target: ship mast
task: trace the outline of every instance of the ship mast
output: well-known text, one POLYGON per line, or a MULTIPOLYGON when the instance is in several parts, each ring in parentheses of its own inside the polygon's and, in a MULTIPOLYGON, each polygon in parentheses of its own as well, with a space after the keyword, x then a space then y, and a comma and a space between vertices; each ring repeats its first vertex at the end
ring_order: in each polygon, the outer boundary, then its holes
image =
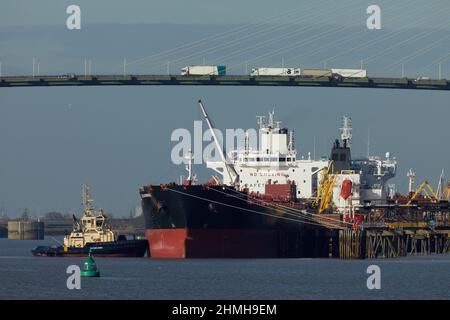
POLYGON ((190 149, 188 153, 184 158, 186 159, 187 163, 185 168, 188 173, 188 176, 186 180, 186 183, 191 184, 195 184, 197 180, 196 176, 197 175, 193 173, 193 162, 194 158, 192 153, 190 149))
POLYGON ((411 167, 407 173, 407 176, 409 181, 408 186, 408 191, 409 193, 413 193, 414 191, 414 186, 416 174, 415 173, 412 169, 411 167))
POLYGON ((92 211, 93 209, 91 205, 92 199, 90 199, 89 192, 89 188, 87 184, 83 184, 82 187, 83 202, 84 214, 88 216, 90 216, 92 215, 92 211))
POLYGON ((219 153, 221 159, 224 165, 229 177, 233 184, 235 184, 237 180, 238 175, 233 165, 228 162, 224 154, 222 146, 221 147, 219 143, 213 126, 205 109, 201 100, 198 100, 198 103, 201 109, 210 131, 217 149, 219 153))
POLYGON ((350 145, 352 137, 352 132, 351 121, 350 117, 346 116, 343 116, 342 121, 342 127, 340 128, 341 134, 341 139, 344 145, 344 147, 350 147, 350 145))

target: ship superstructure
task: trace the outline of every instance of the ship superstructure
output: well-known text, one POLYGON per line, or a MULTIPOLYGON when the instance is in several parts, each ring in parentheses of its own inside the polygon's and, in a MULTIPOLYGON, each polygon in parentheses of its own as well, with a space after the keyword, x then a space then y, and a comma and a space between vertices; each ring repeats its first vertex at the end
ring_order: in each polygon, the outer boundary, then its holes
POLYGON ((103 209, 95 210, 91 204, 93 200, 90 199, 89 188, 85 183, 82 187, 83 197, 83 215, 81 219, 81 224, 74 215, 74 228, 70 235, 66 236, 64 239, 64 247, 84 247, 87 243, 107 242, 111 242, 115 240, 116 236, 114 232, 106 223, 106 217, 103 209))
POLYGON ((351 209, 353 213, 366 204, 384 204, 388 193, 387 181, 394 177, 396 172, 397 162, 388 152, 385 159, 373 156, 369 156, 365 159, 352 160, 351 153, 352 128, 350 118, 346 116, 342 117, 341 137, 334 142, 330 158, 317 160, 311 158, 310 152, 306 158, 297 159, 297 152, 294 142, 294 131, 281 126, 281 121, 274 121, 274 112, 269 112, 267 123, 264 117, 258 117, 259 130, 258 135, 259 146, 251 150, 247 133, 244 148, 230 151, 221 161, 207 161, 207 167, 212 169, 220 175, 218 182, 261 196, 267 195, 278 196, 278 194, 267 194, 276 189, 270 186, 277 185, 279 190, 283 190, 282 186, 295 190, 295 200, 305 200, 317 197, 320 182, 325 169, 331 166, 333 183, 330 207, 334 212, 342 214, 351 209), (351 187, 349 197, 343 198, 341 194, 343 184, 351 187))
POLYGON ((297 159, 297 151, 294 144, 294 132, 280 126, 282 122, 274 120, 274 112, 269 112, 267 123, 264 117, 260 116, 258 121, 259 125, 258 138, 259 144, 256 149, 252 149, 248 141, 248 134, 246 134, 246 140, 243 149, 233 150, 228 153, 227 159, 220 161, 207 161, 207 167, 212 169, 222 176, 219 181, 226 185, 235 185, 240 190, 245 190, 258 195, 263 195, 267 193, 267 185, 292 185, 295 189, 295 199, 303 199, 312 197, 320 179, 321 172, 323 168, 328 166, 328 159, 317 160, 311 159, 310 153, 307 159, 297 159), (227 167, 232 169, 236 174, 236 177, 228 174, 227 167))

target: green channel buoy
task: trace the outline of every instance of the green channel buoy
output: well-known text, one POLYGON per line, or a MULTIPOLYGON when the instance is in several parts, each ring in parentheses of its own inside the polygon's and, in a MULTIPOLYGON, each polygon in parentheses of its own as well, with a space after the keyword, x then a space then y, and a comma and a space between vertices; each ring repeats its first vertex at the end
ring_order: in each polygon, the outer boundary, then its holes
POLYGON ((98 277, 100 276, 100 272, 97 267, 96 263, 91 253, 91 251, 90 250, 87 259, 86 259, 81 272, 81 276, 86 277, 98 277))

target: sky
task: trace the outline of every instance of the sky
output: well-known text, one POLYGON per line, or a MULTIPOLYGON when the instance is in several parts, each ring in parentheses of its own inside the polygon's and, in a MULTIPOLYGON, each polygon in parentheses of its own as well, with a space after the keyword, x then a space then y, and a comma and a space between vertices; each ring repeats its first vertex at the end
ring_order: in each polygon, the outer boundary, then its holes
MULTIPOLYGON (((406 170, 414 168, 420 181, 427 178, 435 187, 442 168, 450 174, 449 121, 448 92, 369 89, 218 87, 149 87, 1 88, 0 94, 0 206, 13 215, 20 215, 25 207, 33 214, 42 215, 49 211, 81 213, 81 183, 88 182, 97 205, 118 216, 125 216, 140 203, 138 189, 141 185, 177 180, 185 167, 173 165, 170 158, 172 131, 178 128, 192 129, 194 120, 201 119, 196 101, 202 97, 218 129, 256 127, 256 116, 274 108, 278 119, 296 132, 296 145, 302 155, 313 151, 315 140, 316 155, 328 155, 333 139, 337 137, 341 115, 352 116, 354 128, 353 151, 355 157, 366 155, 369 131, 371 153, 382 156, 388 151, 399 160, 398 176, 392 180, 403 193, 407 187, 406 170)), ((126 73, 179 73, 181 67, 192 64, 226 64, 228 73, 242 74, 256 66, 336 67, 359 68, 362 63, 370 76, 401 76, 402 72, 408 77, 429 76, 437 79, 441 66, 441 77, 450 78, 449 7, 445 1, 377 1, 381 8, 382 30, 366 29, 366 8, 373 2, 356 0, 280 1, 188 1, 126 1, 58 1, 5 0, 0 2, 0 59, 3 75, 31 74, 33 57, 39 64, 41 74, 84 73, 84 60, 91 60, 92 73, 123 73, 123 59, 127 60, 126 73), (65 9, 70 4, 79 4, 82 14, 82 30, 67 30, 65 9)), ((197 170, 201 180, 207 180, 213 172, 198 166, 197 170)))
MULTIPOLYGON (((320 18, 321 22, 326 22, 338 25, 347 22, 348 18, 335 9, 343 8, 353 15, 353 24, 358 25, 365 25, 366 17, 364 13, 367 6, 374 4, 386 9, 382 16, 387 19, 397 18, 390 23, 390 27, 398 28, 413 21, 415 16, 401 16, 401 13, 418 6, 421 1, 423 8, 422 13, 434 6, 445 8, 449 3, 445 0, 434 0, 423 3, 423 1, 397 0, 379 0, 375 1, 363 0, 284 0, 280 1, 272 0, 250 0, 246 1, 236 0, 220 1, 212 0, 129 0, 126 4, 121 0, 41 0, 37 1, 27 0, 2 0, 0 15, 0 26, 22 26, 33 27, 45 25, 63 25, 66 19, 65 10, 68 5, 75 4, 82 8, 84 22, 88 24, 102 23, 125 24, 169 23, 184 24, 240 24, 250 22, 260 18, 268 18, 284 12, 296 10, 300 12, 318 12, 325 9, 333 9, 331 14, 320 18), (310 6, 314 11, 309 11, 310 6)), ((437 21, 431 17, 427 17, 421 25, 426 28, 431 28, 437 21)))

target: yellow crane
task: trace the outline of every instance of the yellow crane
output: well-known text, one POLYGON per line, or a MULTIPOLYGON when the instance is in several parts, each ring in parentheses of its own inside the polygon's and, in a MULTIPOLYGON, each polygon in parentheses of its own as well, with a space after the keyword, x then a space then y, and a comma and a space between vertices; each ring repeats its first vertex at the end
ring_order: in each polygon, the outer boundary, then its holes
POLYGON ((330 204, 332 198, 333 188, 336 180, 336 176, 333 172, 333 161, 330 161, 328 167, 324 167, 322 170, 322 175, 317 192, 317 196, 312 204, 313 206, 318 208, 318 213, 320 214, 327 210, 330 204))
POLYGON ((430 184, 429 184, 427 180, 424 180, 417 190, 410 199, 407 203, 407 205, 410 205, 413 200, 423 191, 425 192, 426 196, 430 198, 435 201, 439 201, 439 197, 434 191, 430 184), (428 192, 427 190, 428 188, 428 192))

